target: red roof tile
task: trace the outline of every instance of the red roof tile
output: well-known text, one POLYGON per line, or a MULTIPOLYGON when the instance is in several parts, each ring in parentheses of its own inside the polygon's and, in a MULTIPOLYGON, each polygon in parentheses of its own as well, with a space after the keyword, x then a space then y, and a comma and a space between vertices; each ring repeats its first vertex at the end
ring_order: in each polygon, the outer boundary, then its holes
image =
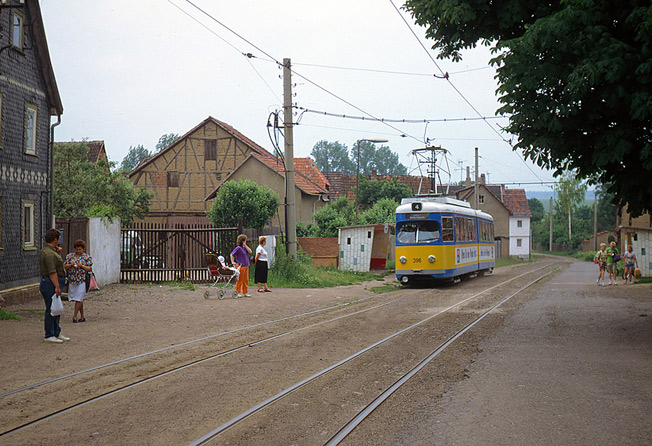
POLYGON ((525 191, 524 189, 503 189, 503 202, 510 211, 513 216, 522 217, 531 217, 531 214, 525 191))

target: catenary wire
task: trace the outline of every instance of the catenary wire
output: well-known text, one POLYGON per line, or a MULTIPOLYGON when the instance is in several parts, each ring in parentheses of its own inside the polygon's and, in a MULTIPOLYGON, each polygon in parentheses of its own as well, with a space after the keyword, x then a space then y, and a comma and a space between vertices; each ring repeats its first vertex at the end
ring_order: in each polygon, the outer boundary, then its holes
MULTIPOLYGON (((393 0, 388 0, 392 5, 407 27, 433 63, 442 74, 446 74, 444 72, 421 41, 398 8, 396 6, 393 0)), ((468 105, 480 116, 483 116, 452 82, 447 75, 446 79, 449 84, 468 105)), ((515 151, 514 145, 508 139, 504 138, 502 134, 486 121, 485 122, 490 128, 495 133, 515 151)), ((533 175, 540 180, 543 181, 525 161, 519 154, 519 157, 523 163, 533 175)))

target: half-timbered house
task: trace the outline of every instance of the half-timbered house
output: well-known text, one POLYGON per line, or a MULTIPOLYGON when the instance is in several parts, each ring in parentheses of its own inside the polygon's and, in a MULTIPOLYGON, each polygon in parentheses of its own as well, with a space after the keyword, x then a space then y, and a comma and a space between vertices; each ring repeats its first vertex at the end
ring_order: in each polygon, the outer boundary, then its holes
MULTIPOLYGON (((165 149, 137 166, 128 176, 137 188, 144 188, 153 194, 146 221, 172 225, 176 223, 208 223, 206 213, 221 184, 229 180, 248 179, 275 190, 283 203, 284 191, 284 170, 282 161, 229 125, 212 117, 209 117, 165 149)), ((314 211, 325 205, 328 198, 328 181, 322 176, 323 180, 314 180, 319 177, 315 172, 311 172, 312 180, 298 170, 304 163, 299 163, 295 177, 296 188, 295 192, 297 213, 297 221, 310 222, 314 211)), ((277 215, 271 225, 280 228, 284 223, 284 211, 282 203, 277 215)))

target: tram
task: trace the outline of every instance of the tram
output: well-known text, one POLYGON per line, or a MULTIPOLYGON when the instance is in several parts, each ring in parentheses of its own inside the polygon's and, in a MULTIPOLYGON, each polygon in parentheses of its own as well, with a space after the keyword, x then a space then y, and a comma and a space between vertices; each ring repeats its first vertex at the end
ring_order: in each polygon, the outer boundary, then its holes
POLYGON ((395 243, 396 277, 404 285, 425 278, 457 280, 465 275, 482 274, 493 271, 495 263, 494 223, 491 215, 471 208, 468 202, 446 197, 418 197, 403 199, 396 211, 396 236, 395 243))

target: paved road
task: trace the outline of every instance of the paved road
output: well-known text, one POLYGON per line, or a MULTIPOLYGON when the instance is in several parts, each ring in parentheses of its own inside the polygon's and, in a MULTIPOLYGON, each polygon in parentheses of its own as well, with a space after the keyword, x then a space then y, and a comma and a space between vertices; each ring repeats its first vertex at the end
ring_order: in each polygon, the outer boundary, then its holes
POLYGON ((598 287, 595 283, 596 273, 594 265, 587 262, 569 264, 568 269, 537 289, 506 321, 504 326, 480 345, 483 351, 468 370, 469 378, 457 383, 432 409, 427 420, 423 419, 412 444, 475 445, 652 445, 652 287, 648 285, 625 285, 598 287))

